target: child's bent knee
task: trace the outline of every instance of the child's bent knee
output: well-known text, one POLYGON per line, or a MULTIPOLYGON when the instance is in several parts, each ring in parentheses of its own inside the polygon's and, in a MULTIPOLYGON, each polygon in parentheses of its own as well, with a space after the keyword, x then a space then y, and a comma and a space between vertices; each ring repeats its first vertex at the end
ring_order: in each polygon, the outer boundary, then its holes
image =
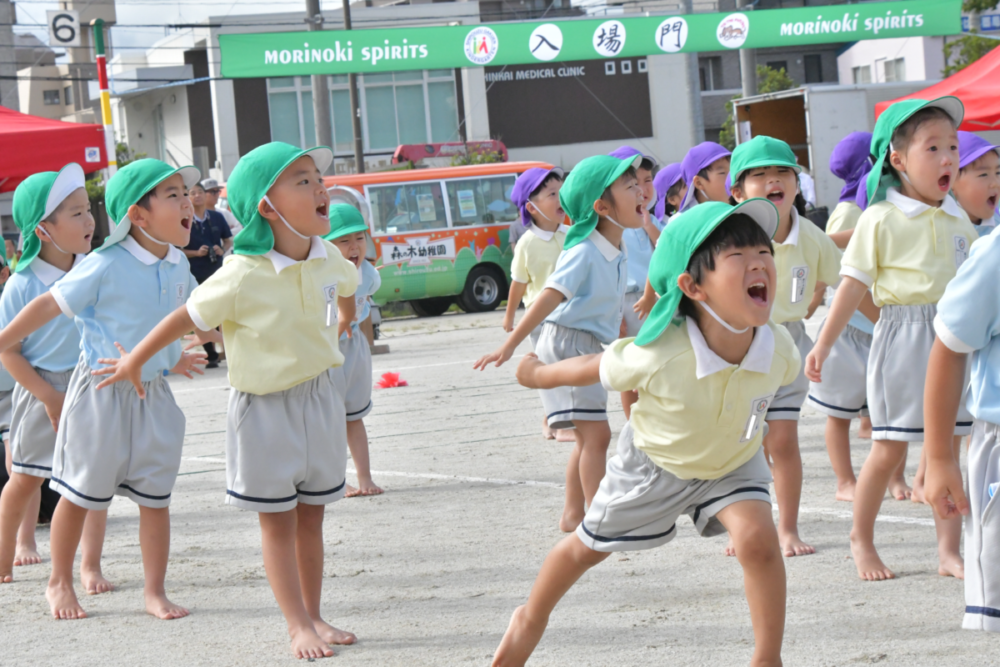
POLYGON ((576 563, 582 566, 593 567, 607 559, 611 554, 607 552, 601 552, 594 550, 587 546, 575 535, 572 535, 567 538, 567 544, 571 556, 576 563))

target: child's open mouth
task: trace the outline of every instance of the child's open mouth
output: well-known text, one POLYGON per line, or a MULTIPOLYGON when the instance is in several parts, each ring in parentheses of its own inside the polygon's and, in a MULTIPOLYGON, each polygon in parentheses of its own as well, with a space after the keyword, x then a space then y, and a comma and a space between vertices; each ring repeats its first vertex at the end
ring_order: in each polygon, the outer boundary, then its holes
POLYGON ((347 258, 356 266, 360 266, 360 263, 361 259, 359 255, 351 255, 351 256, 347 258))
POLYGON ((320 216, 324 218, 328 217, 328 204, 323 204, 317 207, 317 212, 320 216))
POLYGON ((987 201, 990 208, 996 209, 998 200, 998 196, 997 195, 993 195, 989 197, 987 201))
POLYGON ((939 188, 942 192, 947 192, 950 188, 951 175, 945 175, 940 178, 938 182, 939 188))
POLYGON ((777 205, 783 202, 785 195, 783 191, 775 191, 767 194, 766 197, 768 200, 777 205))
POLYGON ((757 304, 765 307, 768 303, 767 286, 762 282, 757 282, 751 285, 750 285, 747 291, 748 296, 757 304))
POLYGON ((182 218, 181 223, 182 227, 186 230, 190 230, 191 229, 192 219, 191 217, 184 217, 186 218, 182 218))

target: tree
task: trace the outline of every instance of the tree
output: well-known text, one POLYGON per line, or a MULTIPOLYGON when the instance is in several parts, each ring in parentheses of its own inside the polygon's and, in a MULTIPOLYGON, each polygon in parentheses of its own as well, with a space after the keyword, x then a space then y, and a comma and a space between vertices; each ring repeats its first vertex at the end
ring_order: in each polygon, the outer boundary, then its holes
POLYGON ((996 0, 964 0, 962 9, 969 14, 969 34, 951 41, 946 41, 943 48, 946 65, 943 71, 945 77, 950 76, 972 64, 995 48, 1000 44, 995 40, 979 36, 979 16, 981 12, 996 8, 1000 3, 996 0))
MULTIPOLYGON (((125 142, 116 142, 116 155, 117 167, 120 169, 132 162, 147 157, 147 153, 133 151, 125 142)), ((102 172, 85 182, 88 195, 92 202, 103 199, 105 192, 105 185, 102 172)))
MULTIPOLYGON (((764 65, 758 65, 756 69, 758 84, 758 94, 766 94, 795 88, 796 85, 784 68, 774 69, 764 65)), ((720 144, 731 150, 736 147, 736 133, 733 118, 733 101, 738 100, 742 96, 735 96, 725 104, 726 118, 720 132, 720 144)))

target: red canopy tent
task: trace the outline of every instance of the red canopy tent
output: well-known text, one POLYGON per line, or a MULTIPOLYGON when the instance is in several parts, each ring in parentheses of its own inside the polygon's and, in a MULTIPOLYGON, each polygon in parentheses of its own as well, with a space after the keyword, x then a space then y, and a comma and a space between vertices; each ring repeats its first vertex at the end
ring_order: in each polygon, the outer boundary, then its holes
POLYGON ((0 192, 12 191, 24 178, 41 171, 57 171, 70 162, 77 162, 87 174, 107 167, 103 125, 61 122, 25 114, 0 106, 0 192))
POLYGON ((965 106, 965 114, 963 122, 959 129, 972 132, 979 131, 1000 130, 1000 47, 997 47, 977 61, 962 70, 940 82, 923 90, 895 100, 877 103, 875 109, 876 118, 893 102, 913 98, 930 100, 945 96, 954 96, 959 98, 965 106))

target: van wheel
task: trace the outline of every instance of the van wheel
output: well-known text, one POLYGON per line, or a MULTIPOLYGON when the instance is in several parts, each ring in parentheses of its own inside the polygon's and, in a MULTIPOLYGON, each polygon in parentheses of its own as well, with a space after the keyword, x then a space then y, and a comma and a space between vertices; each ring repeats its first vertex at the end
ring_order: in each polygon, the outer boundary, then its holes
POLYGON ((417 316, 422 317, 432 317, 439 316, 446 312, 454 301, 454 297, 436 297, 409 301, 409 304, 417 316))
POLYGON ((493 311, 499 306, 505 296, 506 286, 506 280, 497 268, 490 266, 478 266, 473 268, 468 276, 464 290, 457 299, 458 305, 466 312, 472 313, 493 311))

